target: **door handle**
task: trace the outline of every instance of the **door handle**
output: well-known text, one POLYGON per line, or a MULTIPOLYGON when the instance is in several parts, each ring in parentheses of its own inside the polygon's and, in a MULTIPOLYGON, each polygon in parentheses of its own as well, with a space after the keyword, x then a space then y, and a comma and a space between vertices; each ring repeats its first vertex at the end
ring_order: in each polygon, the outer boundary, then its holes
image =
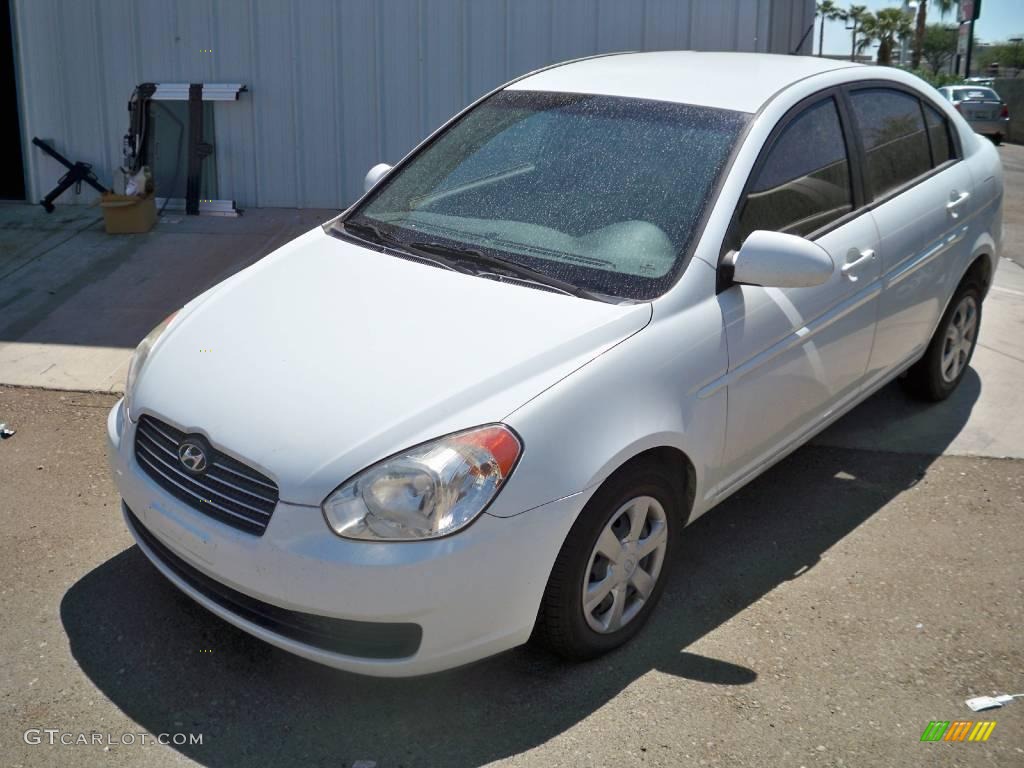
POLYGON ((875 259, 875 252, 871 249, 860 251, 856 249, 852 249, 849 253, 847 259, 852 255, 858 256, 853 261, 849 261, 841 267, 841 273, 851 282, 856 282, 859 278, 852 272, 860 265, 875 259))
POLYGON ((957 190, 952 190, 950 197, 950 201, 946 204, 946 208, 951 217, 955 219, 959 216, 957 208, 965 202, 970 197, 970 193, 968 192, 957 193, 957 190))

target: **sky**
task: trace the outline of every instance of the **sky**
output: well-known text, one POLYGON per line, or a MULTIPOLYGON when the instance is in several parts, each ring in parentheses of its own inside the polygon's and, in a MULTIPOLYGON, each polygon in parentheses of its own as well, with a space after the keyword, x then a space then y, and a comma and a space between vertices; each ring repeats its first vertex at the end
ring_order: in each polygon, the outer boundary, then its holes
MULTIPOLYGON (((1014 37, 1024 37, 1024 0, 981 0, 981 16, 975 24, 975 41, 993 42, 1014 37)), ((851 31, 846 29, 844 21, 826 22, 824 40, 824 49, 826 54, 849 54, 851 42, 851 31)), ((886 7, 901 7, 901 0, 840 0, 836 0, 837 5, 845 8, 854 3, 867 6, 871 13, 886 7)), ((928 23, 940 22, 940 17, 937 8, 929 2, 928 15, 928 23)), ((820 20, 814 28, 814 52, 817 54, 820 20)), ((951 26, 956 26, 955 10, 942 21, 951 26)))

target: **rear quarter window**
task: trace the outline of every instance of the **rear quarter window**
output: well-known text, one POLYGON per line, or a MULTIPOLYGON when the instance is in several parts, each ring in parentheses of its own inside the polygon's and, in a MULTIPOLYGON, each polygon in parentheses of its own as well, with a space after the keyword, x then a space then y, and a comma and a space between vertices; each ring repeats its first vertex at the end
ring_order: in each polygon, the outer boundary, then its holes
POLYGON ((956 156, 948 121, 938 110, 927 104, 923 104, 932 154, 933 166, 941 165, 956 156))

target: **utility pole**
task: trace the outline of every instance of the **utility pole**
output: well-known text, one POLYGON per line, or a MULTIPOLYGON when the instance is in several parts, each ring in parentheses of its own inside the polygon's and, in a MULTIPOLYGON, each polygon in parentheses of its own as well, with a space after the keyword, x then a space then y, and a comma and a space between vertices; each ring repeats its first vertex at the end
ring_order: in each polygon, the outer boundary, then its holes
MULTIPOLYGON (((902 35, 899 40, 900 48, 898 63, 902 66, 906 66, 911 54, 911 45, 914 40, 914 33, 913 31, 908 35, 902 35)), ((916 19, 919 4, 918 0, 903 0, 901 9, 905 16, 909 16, 912 20, 916 19)), ((925 2, 928 0, 920 0, 925 2)))
POLYGON ((972 19, 969 23, 969 28, 967 45, 965 67, 965 78, 969 78, 971 70, 971 62, 973 47, 973 36, 974 20, 972 19))
POLYGON ((961 24, 961 30, 964 23, 968 24, 964 71, 964 78, 970 77, 971 60, 973 49, 973 33, 975 20, 980 16, 981 0, 960 0, 958 8, 958 18, 961 24))

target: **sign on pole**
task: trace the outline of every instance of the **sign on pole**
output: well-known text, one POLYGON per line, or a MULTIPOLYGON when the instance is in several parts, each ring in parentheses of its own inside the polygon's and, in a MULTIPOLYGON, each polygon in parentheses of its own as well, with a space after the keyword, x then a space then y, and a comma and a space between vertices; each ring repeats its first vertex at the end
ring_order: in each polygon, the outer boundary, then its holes
POLYGON ((958 21, 962 22, 969 21, 973 21, 978 19, 980 15, 981 5, 981 0, 961 0, 958 9, 958 21))

